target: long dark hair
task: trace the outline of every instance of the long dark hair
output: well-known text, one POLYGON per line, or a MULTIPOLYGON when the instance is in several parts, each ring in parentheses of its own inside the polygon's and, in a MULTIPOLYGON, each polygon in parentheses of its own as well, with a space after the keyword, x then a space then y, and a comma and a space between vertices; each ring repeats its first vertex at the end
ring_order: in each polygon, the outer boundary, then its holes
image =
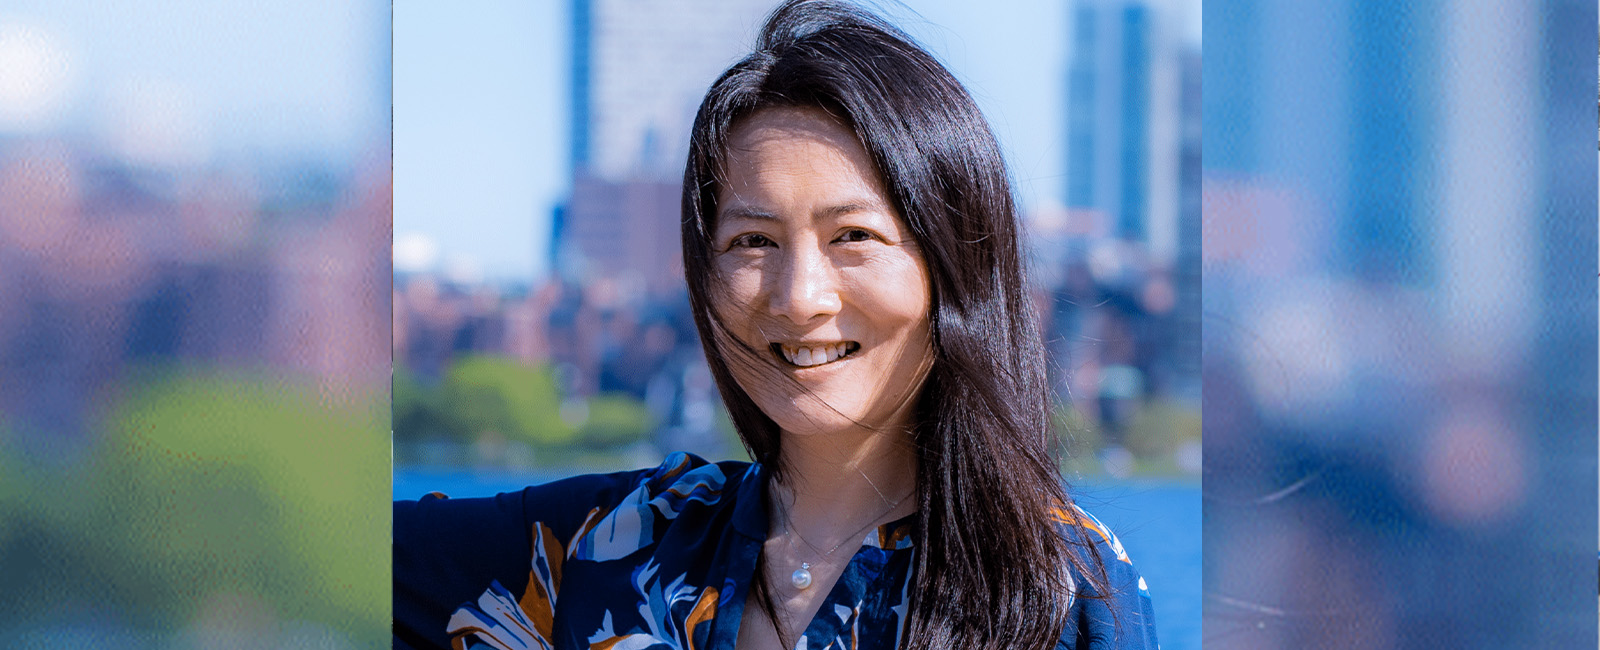
MULTIPOLYGON (((951 74, 902 32, 863 9, 830 0, 789 0, 773 12, 760 32, 754 52, 728 69, 711 87, 695 118, 683 188, 683 256, 692 306, 710 367, 737 430, 753 458, 782 474, 779 430, 735 380, 728 365, 754 358, 720 322, 710 301, 717 283, 712 242, 727 139, 736 122, 766 107, 821 107, 852 129, 872 159, 897 210, 921 250, 931 278, 931 326, 934 363, 915 405, 913 441, 917 452, 917 497, 921 520, 914 537, 917 555, 905 643, 908 648, 1052 648, 1062 631, 1077 580, 1086 580, 1097 594, 1109 595, 1103 566, 1089 536, 1077 521, 1051 451, 1045 358, 1020 259, 1016 210, 1000 147, 972 98, 951 74), (1062 536, 1061 525, 1077 527, 1076 535, 1062 536)), ((764 571, 757 571, 757 594, 764 593, 764 571)))

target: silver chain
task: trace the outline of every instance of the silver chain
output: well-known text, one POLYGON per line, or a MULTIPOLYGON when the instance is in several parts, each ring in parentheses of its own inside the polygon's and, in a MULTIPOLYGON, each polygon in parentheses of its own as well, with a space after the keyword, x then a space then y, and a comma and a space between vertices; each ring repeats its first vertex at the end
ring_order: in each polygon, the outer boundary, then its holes
MULTIPOLYGON (((782 508, 785 527, 784 534, 786 540, 791 533, 820 556, 819 561, 829 559, 831 555, 847 542, 861 539, 860 535, 880 521, 883 517, 891 512, 912 495, 908 493, 889 505, 887 509, 880 513, 857 531, 839 542, 826 552, 822 552, 819 548, 804 538, 801 534, 794 530, 786 507, 782 508)), ((879 490, 880 499, 887 503, 888 501, 879 490)), ((867 483, 872 484, 869 478, 867 483)), ((874 491, 878 489, 873 485, 874 491)), ((780 500, 779 505, 783 505, 780 500)))

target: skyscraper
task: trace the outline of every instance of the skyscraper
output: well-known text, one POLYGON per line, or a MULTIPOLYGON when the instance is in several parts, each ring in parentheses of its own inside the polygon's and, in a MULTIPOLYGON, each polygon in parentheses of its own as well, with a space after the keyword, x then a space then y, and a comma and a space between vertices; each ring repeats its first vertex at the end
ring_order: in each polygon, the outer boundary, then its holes
POLYGON ((553 239, 559 273, 579 279, 601 276, 616 277, 652 290, 665 290, 680 283, 681 267, 676 244, 679 213, 678 185, 687 152, 688 135, 702 95, 719 74, 748 50, 763 16, 774 6, 774 0, 572 0, 570 163, 573 181, 572 194, 555 218, 553 239))
POLYGON ((1114 237, 1147 245, 1156 258, 1170 261, 1177 248, 1178 175, 1179 77, 1174 20, 1162 6, 1138 0, 1076 0, 1069 11, 1066 152, 1066 204, 1069 209, 1100 212, 1114 237))

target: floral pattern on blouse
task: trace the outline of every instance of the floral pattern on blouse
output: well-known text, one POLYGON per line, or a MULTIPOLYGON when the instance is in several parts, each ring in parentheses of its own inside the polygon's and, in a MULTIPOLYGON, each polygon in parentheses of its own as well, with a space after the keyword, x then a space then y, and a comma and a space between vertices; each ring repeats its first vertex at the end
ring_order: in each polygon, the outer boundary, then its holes
MULTIPOLYGON (((651 470, 576 477, 489 498, 452 500, 437 494, 395 504, 395 648, 480 649, 732 650, 767 527, 763 467, 739 462, 711 463, 681 452, 651 470)), ((889 650, 899 646, 905 622, 915 550, 911 540, 916 514, 871 529, 797 642, 797 650, 889 650)), ((1105 599, 1092 594, 1084 581, 1071 604, 1070 620, 1057 648, 1156 648, 1149 593, 1119 541, 1100 521, 1075 506, 1057 516, 1093 532, 1115 592, 1105 599)))

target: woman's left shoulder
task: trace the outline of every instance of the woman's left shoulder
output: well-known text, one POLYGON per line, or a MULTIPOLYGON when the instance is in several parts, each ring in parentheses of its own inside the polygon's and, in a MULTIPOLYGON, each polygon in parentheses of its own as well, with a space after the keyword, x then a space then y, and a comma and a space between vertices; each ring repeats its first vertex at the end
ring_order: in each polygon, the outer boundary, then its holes
POLYGON ((1115 533, 1105 523, 1075 504, 1056 511, 1056 517, 1063 535, 1073 544, 1092 545, 1104 571, 1105 582, 1111 593, 1099 594, 1094 586, 1080 576, 1068 634, 1064 635, 1061 647, 1080 648, 1154 649, 1158 647, 1155 632, 1152 600, 1147 584, 1115 533))
POLYGON ((1102 555, 1109 554, 1113 560, 1132 567, 1132 562, 1119 539, 1104 523, 1074 502, 1065 508, 1058 508, 1054 514, 1061 525, 1062 534, 1075 543, 1084 543, 1093 544, 1100 549, 1102 555), (1088 539, 1083 539, 1080 531, 1087 534, 1088 539))

